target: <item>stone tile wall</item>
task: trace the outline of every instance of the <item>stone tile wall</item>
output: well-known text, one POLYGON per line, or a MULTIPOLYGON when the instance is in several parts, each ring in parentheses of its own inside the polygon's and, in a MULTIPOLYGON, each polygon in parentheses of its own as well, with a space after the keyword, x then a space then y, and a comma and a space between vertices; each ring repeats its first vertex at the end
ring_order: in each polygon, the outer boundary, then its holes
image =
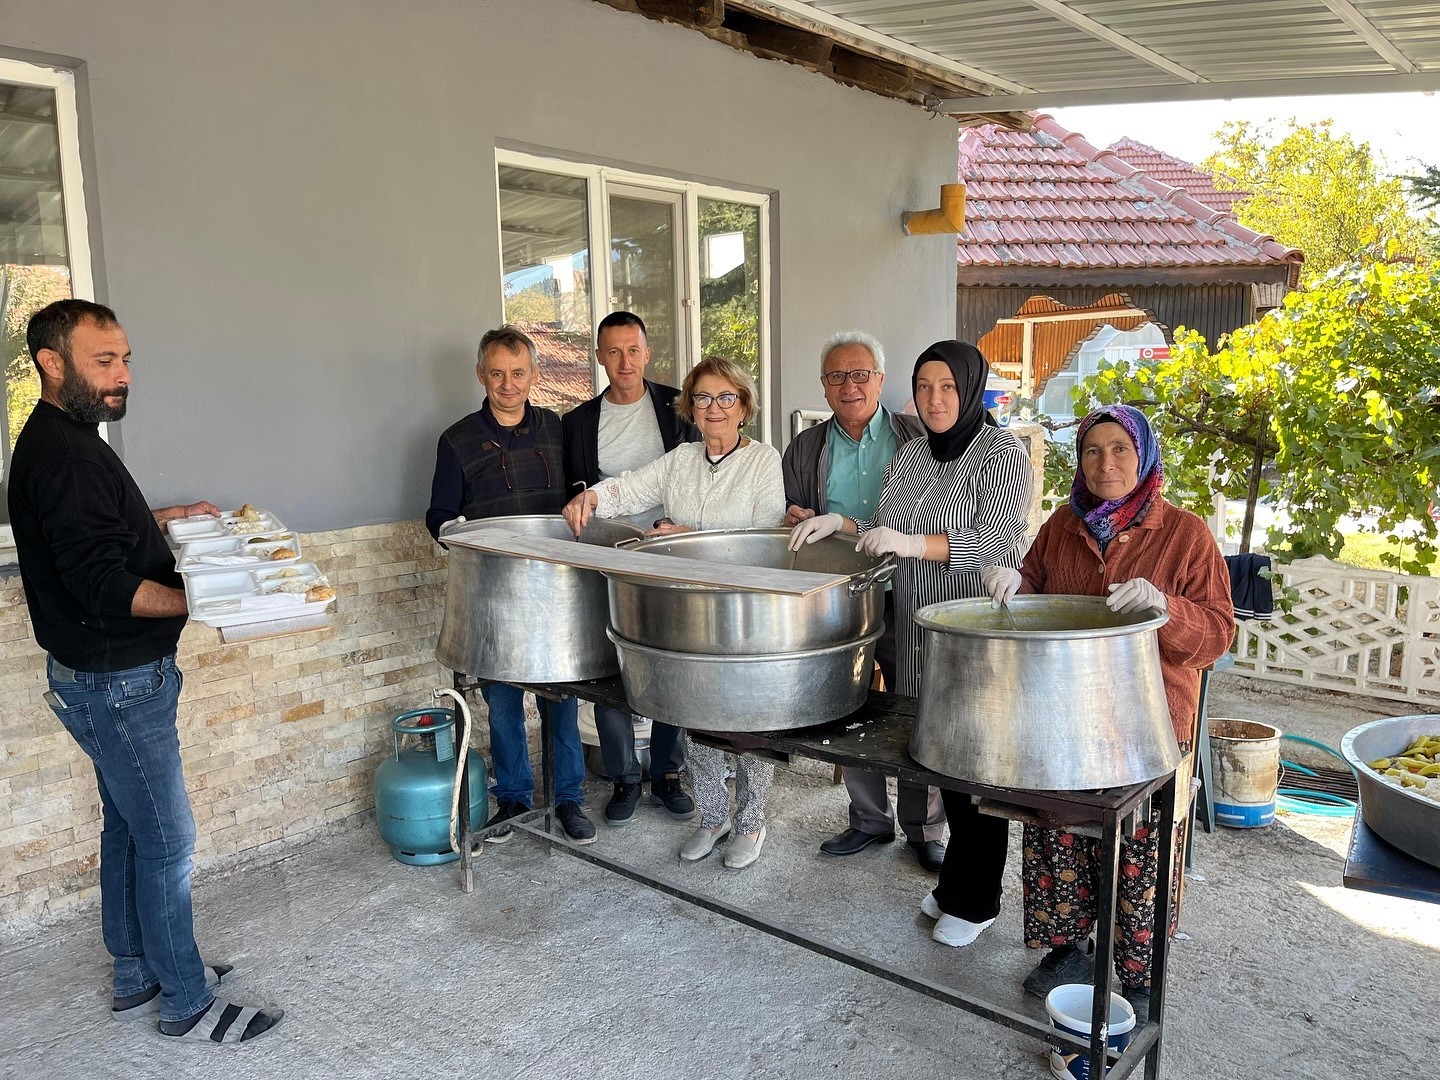
MULTIPOLYGON (((179 714, 182 754, 197 825, 197 867, 293 842, 310 831, 373 808, 372 773, 390 746, 387 721, 398 712, 428 704, 433 687, 449 684, 450 674, 432 659, 443 607, 445 557, 418 521, 302 535, 303 554, 328 574, 337 591, 332 628, 226 647, 218 631, 194 622, 183 632, 178 655, 185 679, 179 714)), ((98 887, 99 800, 90 764, 44 703, 44 655, 34 642, 19 576, 0 577, 0 920, 57 911, 93 895, 98 887)))

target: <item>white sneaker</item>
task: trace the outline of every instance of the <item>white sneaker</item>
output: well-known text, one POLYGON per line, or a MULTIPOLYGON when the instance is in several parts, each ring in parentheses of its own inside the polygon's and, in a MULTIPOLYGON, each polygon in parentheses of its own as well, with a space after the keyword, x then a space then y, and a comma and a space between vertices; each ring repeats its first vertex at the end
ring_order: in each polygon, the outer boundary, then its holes
POLYGON ((983 931, 996 920, 992 919, 979 923, 975 923, 947 914, 941 913, 932 932, 932 939, 940 943, 954 947, 962 947, 973 943, 983 931))
POLYGON ((921 911, 924 915, 933 920, 939 920, 943 914, 936 901, 933 892, 926 894, 922 901, 921 907, 921 911))

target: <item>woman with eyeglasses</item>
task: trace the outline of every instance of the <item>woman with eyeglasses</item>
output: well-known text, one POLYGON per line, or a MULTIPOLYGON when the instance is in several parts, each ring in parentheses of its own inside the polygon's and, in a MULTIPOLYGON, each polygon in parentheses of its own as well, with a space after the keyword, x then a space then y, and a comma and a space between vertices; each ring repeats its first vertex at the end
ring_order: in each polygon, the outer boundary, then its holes
MULTIPOLYGON (((901 558, 893 586, 897 621, 896 667, 899 693, 918 697, 921 678, 921 635, 912 618, 925 604, 986 595, 981 570, 996 565, 1019 567, 1031 495, 1032 471, 1028 455, 1014 435, 998 426, 982 404, 989 366, 975 345, 944 340, 931 346, 918 357, 912 376, 913 399, 927 435, 904 444, 888 466, 873 518, 862 522, 832 512, 802 521, 792 531, 791 548, 840 532, 861 535, 857 547, 873 555, 893 553, 901 558)), ((968 946, 999 915, 1000 879, 1006 860, 1008 822, 979 814, 967 795, 941 793, 951 833, 937 887, 923 899, 921 910, 935 922, 932 939, 950 946, 968 946)))
MULTIPOLYGON (((780 526, 786 510, 780 455, 774 448, 743 436, 741 429, 755 413, 758 397, 754 382, 744 368, 730 359, 706 358, 688 373, 675 405, 680 417, 700 428, 702 443, 683 443, 650 464, 582 491, 562 511, 577 536, 592 516, 621 517, 659 504, 664 514, 654 524, 651 536, 712 529, 773 528, 780 526)), ((736 807, 732 816, 725 776, 728 754, 696 743, 687 736, 685 752, 700 813, 700 824, 680 849, 679 856, 689 862, 705 858, 728 836, 734 834, 723 859, 727 868, 742 869, 758 858, 766 838, 765 806, 773 779, 774 763, 747 755, 735 755, 736 807)))

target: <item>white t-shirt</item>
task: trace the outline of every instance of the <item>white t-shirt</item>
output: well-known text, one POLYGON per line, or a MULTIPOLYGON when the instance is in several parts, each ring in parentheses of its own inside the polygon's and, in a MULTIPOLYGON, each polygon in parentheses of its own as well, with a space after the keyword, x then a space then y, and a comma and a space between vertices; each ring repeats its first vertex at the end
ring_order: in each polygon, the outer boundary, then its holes
MULTIPOLYGON (((647 391, 638 401, 630 404, 616 404, 602 396, 597 441, 597 457, 602 480, 623 475, 663 457, 665 450, 651 396, 647 391)), ((648 528, 661 515, 658 504, 625 516, 624 520, 648 528)))

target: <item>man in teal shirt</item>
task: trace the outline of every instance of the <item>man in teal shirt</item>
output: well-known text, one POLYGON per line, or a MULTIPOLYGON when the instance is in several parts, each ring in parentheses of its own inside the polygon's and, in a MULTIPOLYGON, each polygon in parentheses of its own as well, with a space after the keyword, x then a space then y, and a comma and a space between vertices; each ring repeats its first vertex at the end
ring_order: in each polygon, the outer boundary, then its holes
MULTIPOLYGON (((886 468, 900 446, 925 432, 918 418, 892 413, 879 404, 884 380, 884 357, 882 345, 868 334, 852 331, 834 335, 821 350, 821 381, 833 418, 794 437, 784 453, 783 468, 787 501, 786 528, 817 514, 837 512, 861 522, 874 516, 886 468)), ((850 798, 850 827, 821 844, 821 852, 836 856, 852 855, 872 844, 893 841, 895 824, 883 774, 847 768, 843 772, 850 798)), ((924 868, 937 873, 943 861, 945 816, 938 790, 900 781, 897 788, 899 820, 912 849, 924 868)), ((886 629, 877 646, 876 659, 888 686, 895 686, 894 602, 886 592, 886 629)))

